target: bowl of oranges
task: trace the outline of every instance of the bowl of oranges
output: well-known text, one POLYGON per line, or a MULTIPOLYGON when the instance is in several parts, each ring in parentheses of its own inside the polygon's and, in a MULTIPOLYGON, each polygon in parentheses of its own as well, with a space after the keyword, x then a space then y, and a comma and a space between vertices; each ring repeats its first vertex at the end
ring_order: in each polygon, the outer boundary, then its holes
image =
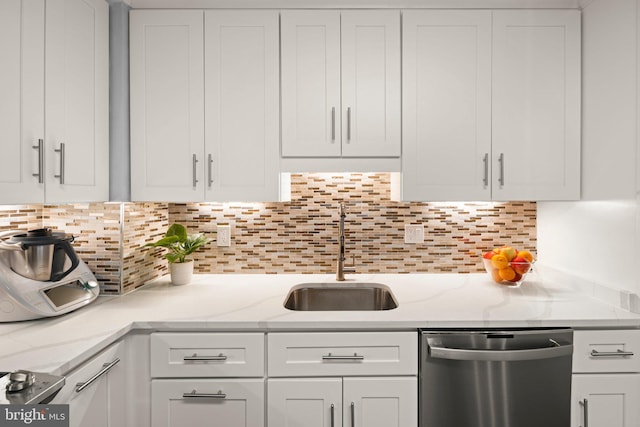
POLYGON ((494 249, 483 254, 483 263, 487 272, 495 282, 505 286, 517 287, 521 285, 534 262, 533 256, 529 251, 525 250, 520 251, 510 246, 502 246, 504 247, 494 249))

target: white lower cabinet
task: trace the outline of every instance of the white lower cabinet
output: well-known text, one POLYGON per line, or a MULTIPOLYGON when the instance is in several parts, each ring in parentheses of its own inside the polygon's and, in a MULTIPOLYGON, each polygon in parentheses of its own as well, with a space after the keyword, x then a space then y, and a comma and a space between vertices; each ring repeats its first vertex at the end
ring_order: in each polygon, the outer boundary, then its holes
POLYGON ((573 376, 572 385, 572 402, 571 427, 632 427, 640 425, 640 409, 638 405, 640 401, 640 374, 581 374, 573 376))
POLYGON ((416 332, 316 332, 312 333, 270 333, 267 339, 267 367, 268 371, 267 390, 267 425, 272 427, 418 427, 417 345, 416 332))
POLYGON ((417 377, 364 377, 362 378, 293 378, 268 380, 268 426, 310 427, 417 427, 417 377))
POLYGON ((152 380, 151 420, 154 427, 192 427, 201 426, 226 427, 259 427, 264 426, 264 379, 234 379, 230 380, 208 379, 163 380, 152 380))
POLYGON ((640 357, 640 330, 599 330, 597 331, 575 331, 574 336, 574 344, 572 390, 571 427, 635 427, 640 426, 640 357))
POLYGON ((162 332, 155 332, 150 337, 151 427, 191 427, 202 426, 225 427, 263 427, 265 423, 264 333, 162 332))
POLYGON ((69 405, 69 426, 74 427, 118 427, 126 425, 125 417, 126 411, 124 363, 124 345, 117 342, 70 373, 66 374, 65 386, 55 397, 51 403, 69 405))

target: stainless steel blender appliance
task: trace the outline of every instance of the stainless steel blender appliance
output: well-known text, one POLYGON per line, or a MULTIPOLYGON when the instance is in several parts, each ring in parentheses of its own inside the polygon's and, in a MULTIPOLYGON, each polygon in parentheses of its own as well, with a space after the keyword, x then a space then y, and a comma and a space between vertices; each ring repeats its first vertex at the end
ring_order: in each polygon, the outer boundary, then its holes
POLYGON ((83 261, 79 259, 72 246, 73 236, 62 232, 55 232, 47 228, 28 231, 8 231, 0 234, 0 322, 9 322, 61 315, 86 305, 95 300, 100 292, 96 278, 83 261))

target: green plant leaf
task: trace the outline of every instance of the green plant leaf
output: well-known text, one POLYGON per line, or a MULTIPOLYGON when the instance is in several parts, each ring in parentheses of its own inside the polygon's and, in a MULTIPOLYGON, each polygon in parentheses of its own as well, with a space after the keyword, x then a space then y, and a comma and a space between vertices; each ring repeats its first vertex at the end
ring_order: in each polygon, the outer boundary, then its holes
POLYGON ((165 237, 153 243, 150 243, 144 246, 157 247, 169 247, 175 243, 179 241, 179 237, 174 235, 166 237, 165 237))
POLYGON ((183 242, 187 241, 187 231, 185 227, 183 225, 175 223, 175 224, 171 225, 166 233, 166 237, 170 237, 173 236, 177 237, 178 241, 183 242))

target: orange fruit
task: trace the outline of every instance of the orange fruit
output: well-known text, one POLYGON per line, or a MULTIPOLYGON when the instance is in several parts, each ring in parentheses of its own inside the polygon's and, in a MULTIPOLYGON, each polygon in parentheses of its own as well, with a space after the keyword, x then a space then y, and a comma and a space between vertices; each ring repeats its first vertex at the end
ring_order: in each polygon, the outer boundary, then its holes
POLYGON ((525 259, 530 262, 533 262, 533 257, 531 253, 529 251, 523 250, 524 251, 519 251, 517 254, 517 256, 525 259))
POLYGON ((506 267, 506 268, 499 269, 498 273, 500 277, 504 280, 508 281, 512 281, 516 276, 516 272, 510 267, 506 267))
POLYGON ((499 270, 495 269, 494 268, 491 272, 492 277, 495 282, 498 283, 502 282, 503 279, 501 278, 499 274, 499 270))
POLYGON ((509 264, 507 259, 505 255, 499 254, 495 255, 491 258, 491 263, 493 267, 499 270, 504 268, 508 266, 509 264))
POLYGON ((513 248, 508 246, 505 246, 500 249, 500 254, 504 255, 507 259, 509 262, 517 256, 517 250, 513 248))

